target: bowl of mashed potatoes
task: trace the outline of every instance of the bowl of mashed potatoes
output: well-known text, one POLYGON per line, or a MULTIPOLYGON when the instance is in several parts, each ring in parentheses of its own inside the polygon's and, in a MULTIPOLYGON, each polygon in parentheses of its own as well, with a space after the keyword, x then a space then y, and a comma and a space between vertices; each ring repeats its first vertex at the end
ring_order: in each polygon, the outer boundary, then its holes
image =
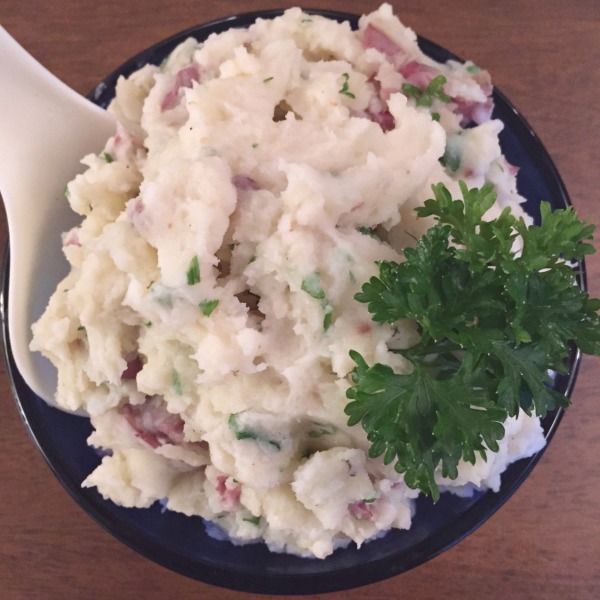
MULTIPOLYGON (((496 511, 533 468, 561 417, 560 409, 541 419, 523 414, 506 422, 500 448, 483 459, 461 465, 456 479, 438 477, 442 498, 435 504, 404 482, 402 474, 368 454, 369 442, 361 426, 349 426, 344 410, 354 366, 349 350, 405 373, 408 366, 390 347, 414 345, 420 334, 409 321, 398 327, 373 322, 366 307, 353 298, 376 272, 378 261, 398 260, 403 248, 424 233, 431 222, 413 215, 439 181, 455 192, 461 179, 471 186, 493 183, 499 206, 534 221, 539 198, 549 199, 555 209, 569 206, 567 194, 547 154, 522 117, 492 85, 490 75, 470 61, 463 62, 406 28, 386 5, 363 17, 292 9, 229 18, 185 31, 134 57, 94 89, 90 97, 119 117, 119 127, 100 154, 84 157, 85 171, 68 184, 65 196, 81 223, 61 235, 69 270, 33 328, 32 350, 46 355, 58 371, 57 411, 33 396, 12 369, 19 403, 33 434, 54 471, 81 505, 113 534, 145 556, 178 572, 216 585, 263 593, 316 593, 351 588, 408 570, 456 543, 496 511)), ((568 376, 556 375, 554 388, 568 395, 576 369, 568 376)))

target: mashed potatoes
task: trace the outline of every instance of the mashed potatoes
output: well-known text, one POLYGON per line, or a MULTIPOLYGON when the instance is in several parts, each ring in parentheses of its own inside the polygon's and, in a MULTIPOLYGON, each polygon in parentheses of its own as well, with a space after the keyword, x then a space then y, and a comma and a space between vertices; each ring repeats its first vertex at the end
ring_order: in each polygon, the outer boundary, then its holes
MULTIPOLYGON (((400 330, 372 322, 365 306, 352 298, 377 270, 376 260, 401 260, 401 250, 432 223, 415 219, 413 209, 431 195, 431 184, 441 182, 457 193, 459 178, 474 186, 495 183, 499 209, 508 204, 519 213, 522 199, 515 190, 514 170, 502 156, 497 137, 503 124, 491 119, 490 77, 471 63, 437 64, 420 52, 414 35, 385 6, 361 19, 359 29, 292 9, 278 18, 209 37, 204 43, 186 40, 159 66, 148 65, 117 84, 117 96, 110 108, 122 123, 101 154, 84 158, 87 170, 68 185, 67 199, 83 221, 63 236, 64 252, 72 268, 34 329, 33 349, 43 352, 58 368, 57 403, 66 410, 88 412, 95 430, 88 442, 108 454, 82 485, 95 486, 104 497, 126 507, 147 507, 159 500, 170 510, 203 517, 237 543, 264 540, 273 550, 322 557, 353 540, 357 545, 391 528, 409 528, 416 492, 405 485, 402 475, 367 454, 369 444, 361 427, 347 427, 344 411, 354 348, 369 362, 385 363, 402 373, 410 368, 387 344, 410 346, 419 338, 415 326, 407 321, 400 330)), ((540 449, 545 442, 538 420, 524 415, 506 422, 507 436, 487 461, 461 465, 458 480, 438 479, 442 487, 463 494, 474 488, 497 490, 505 466, 540 449)))

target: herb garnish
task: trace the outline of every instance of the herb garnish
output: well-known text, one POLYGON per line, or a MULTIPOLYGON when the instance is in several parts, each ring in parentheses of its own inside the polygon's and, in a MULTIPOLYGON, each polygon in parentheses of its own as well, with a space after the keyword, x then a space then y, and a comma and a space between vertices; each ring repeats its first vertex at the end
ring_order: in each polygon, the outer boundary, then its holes
POLYGON ((186 273, 187 280, 187 284, 191 286, 200 282, 200 273, 199 260, 196 254, 191 260, 186 273))
POLYGON ((215 310, 219 303, 219 299, 215 299, 211 300, 204 300, 199 303, 199 307, 204 316, 210 316, 214 310, 215 310))
POLYGON ((343 85, 339 91, 339 93, 348 97, 354 99, 356 98, 355 94, 350 91, 349 88, 349 73, 346 72, 341 75, 344 79, 343 85))
POLYGON ((453 173, 457 172, 461 165, 462 153, 461 155, 460 147, 455 143, 449 143, 447 142, 443 156, 439 160, 440 164, 446 168, 449 172, 453 173))
POLYGON ((380 239, 378 235, 375 233, 375 229, 371 227, 363 226, 361 226, 357 228, 358 232, 364 235, 366 235, 375 239, 380 239))
POLYGON ((105 151, 105 152, 102 153, 102 157, 106 162, 110 164, 110 163, 114 162, 114 158, 113 157, 110 153, 105 151))
POLYGON ((253 440, 265 444, 269 447, 278 451, 281 451, 281 444, 277 441, 268 438, 263 434, 252 429, 243 427, 238 420, 240 413, 232 413, 228 420, 228 425, 230 429, 235 436, 237 440, 253 440))
POLYGON ((413 97, 416 101, 416 105, 422 107, 431 107, 435 98, 444 103, 449 103, 451 99, 443 90, 443 86, 446 84, 447 80, 443 75, 438 75, 430 81, 430 83, 423 89, 410 83, 404 83, 401 88, 403 93, 408 97, 413 97))
POLYGON ((492 184, 470 189, 461 181, 462 200, 456 200, 442 183, 433 186, 434 197, 416 210, 419 217, 432 216, 439 222, 421 237, 414 248, 404 249, 404 263, 379 262, 379 277, 372 277, 354 298, 367 304, 374 321, 392 323, 404 318, 416 320, 422 333, 419 343, 408 350, 396 350, 412 363, 412 372, 400 375, 384 364, 369 365, 358 352, 350 351, 356 366, 352 374, 353 386, 347 390, 349 426, 361 422, 371 443, 369 456, 380 456, 405 477, 406 484, 438 499, 440 493, 433 475, 438 468, 444 477, 456 478, 459 460, 474 463, 478 454, 486 459, 487 450, 496 451, 504 433, 503 420, 522 411, 543 416, 550 410, 570 404, 567 398, 552 388, 549 370, 564 373, 573 342, 585 353, 600 355, 600 299, 591 299, 578 285, 569 263, 595 251, 590 242, 595 227, 578 220, 572 208, 551 212, 549 203, 541 203, 541 225, 529 226, 506 209, 495 219, 485 222, 482 217, 496 201, 492 184), (514 242, 520 242, 522 250, 517 252, 514 242))
POLYGON ((322 288, 321 283, 321 276, 319 272, 313 272, 302 280, 301 289, 313 298, 321 300, 321 299, 325 299, 325 293, 322 288))
POLYGON ((314 422, 313 427, 308 433, 308 438, 319 438, 326 435, 331 435, 336 431, 333 425, 314 422))
POLYGON ((176 369, 172 369, 172 384, 174 393, 178 396, 182 396, 182 386, 179 373, 176 369))
POLYGON ((319 272, 314 272, 304 278, 301 284, 301 289, 313 298, 321 301, 321 306, 325 313, 323 321, 323 328, 326 332, 332 324, 332 318, 333 308, 327 299, 324 291, 321 285, 321 276, 319 272))

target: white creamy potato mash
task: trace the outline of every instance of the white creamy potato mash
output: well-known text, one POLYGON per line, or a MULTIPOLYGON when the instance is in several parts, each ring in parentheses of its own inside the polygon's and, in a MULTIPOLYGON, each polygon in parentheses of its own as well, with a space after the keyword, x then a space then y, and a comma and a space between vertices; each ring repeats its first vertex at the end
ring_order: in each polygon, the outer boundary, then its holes
MULTIPOLYGON (((86 171, 68 184, 66 195, 82 224, 63 235, 64 251, 71 267, 35 326, 31 348, 46 355, 58 369, 57 403, 64 409, 89 413, 95 431, 88 441, 106 456, 82 484, 125 507, 146 507, 161 501, 167 509, 205 518, 212 534, 226 536, 234 543, 264 541, 272 550, 322 558, 351 542, 362 543, 392 528, 409 529, 418 491, 408 488, 393 466, 368 457, 369 443, 361 426, 348 427, 344 407, 354 365, 348 351, 355 349, 370 363, 380 362, 406 373, 411 367, 388 347, 409 347, 419 339, 415 325, 407 321, 399 328, 372 322, 366 306, 352 298, 377 270, 376 260, 402 261, 402 250, 433 223, 416 217, 413 209, 431 196, 431 184, 442 182, 459 197, 458 179, 472 186, 495 183, 498 211, 506 205, 522 215, 514 168, 504 159, 497 139, 503 124, 491 119, 490 76, 472 63, 436 63, 420 52, 414 32, 401 24, 387 4, 361 19, 359 29, 291 8, 280 17, 211 36, 203 43, 187 39, 159 66, 148 65, 117 83, 116 97, 109 108, 122 122, 102 153, 85 157, 86 171), (422 89, 443 74, 445 100, 434 96, 429 105, 409 90, 422 89)), ((499 452, 460 467, 457 480, 437 479, 442 489, 465 495, 476 489, 500 489, 500 475, 509 463, 537 452, 545 442, 539 419, 523 415, 508 421, 499 452)))

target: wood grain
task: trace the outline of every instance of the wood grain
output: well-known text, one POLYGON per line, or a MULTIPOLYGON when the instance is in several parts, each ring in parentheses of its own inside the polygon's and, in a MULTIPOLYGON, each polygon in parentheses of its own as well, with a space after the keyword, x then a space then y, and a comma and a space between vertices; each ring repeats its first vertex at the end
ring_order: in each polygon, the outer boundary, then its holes
MULTIPOLYGON (((600 599, 600 477, 598 468, 600 408, 597 383, 598 359, 585 358, 573 397, 573 403, 543 458, 531 476, 508 503, 482 527, 452 549, 409 573, 346 593, 323 595, 327 600, 372 598, 451 599, 600 599)), ((490 70, 497 85, 525 115, 552 155, 582 218, 600 224, 600 200, 597 196, 600 160, 600 112, 597 107, 600 84, 600 12, 596 0, 509 0, 502 2, 475 0, 396 0, 393 4, 404 22, 426 37, 490 70)), ((177 575, 138 556, 96 525, 61 488, 26 432, 12 398, 5 365, 0 364, 0 407, 3 427, 0 437, 0 597, 9 600, 69 598, 219 598, 225 600, 256 596, 218 589, 177 575)), ((295 3, 223 0, 219 2, 136 0, 63 0, 43 1, 1 0, 0 23, 51 70, 77 91, 86 92, 101 78, 139 50, 173 33, 218 17, 258 9, 290 6, 295 3)), ((312 0, 310 7, 362 12, 377 8, 378 2, 312 0)), ((600 257, 592 256, 587 262, 590 293, 600 296, 600 257)), ((5 247, 8 233, 3 212, 0 217, 0 249, 5 247)))

